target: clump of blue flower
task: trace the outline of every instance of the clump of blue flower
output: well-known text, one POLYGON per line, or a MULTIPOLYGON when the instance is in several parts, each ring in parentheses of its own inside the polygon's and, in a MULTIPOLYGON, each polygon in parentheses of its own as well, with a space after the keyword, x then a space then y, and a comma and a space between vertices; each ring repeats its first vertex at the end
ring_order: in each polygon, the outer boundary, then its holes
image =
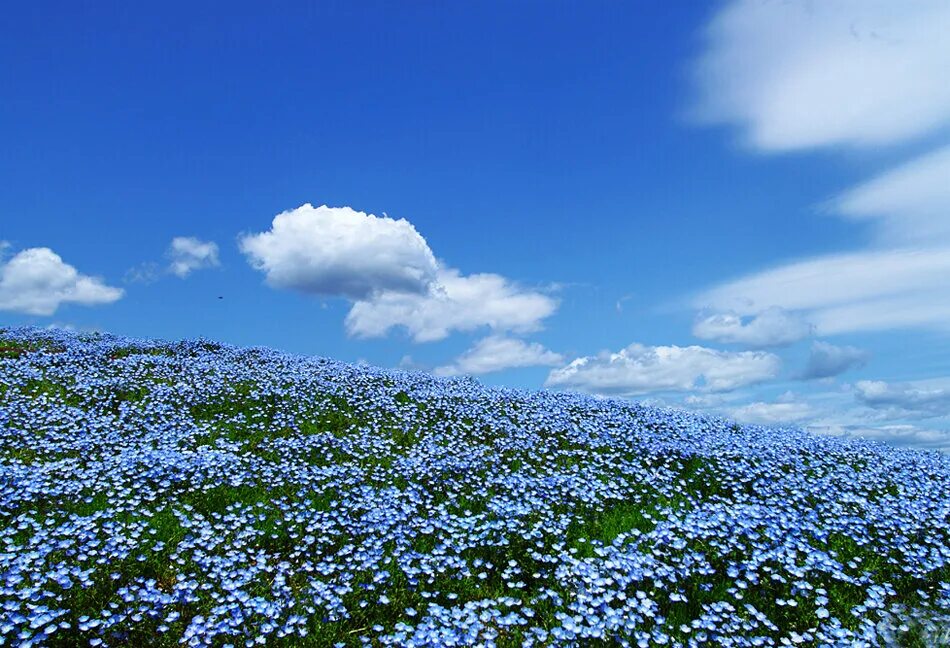
POLYGON ((812 435, 797 430, 735 425, 723 420, 582 395, 487 388, 475 382, 287 355, 263 348, 241 349, 201 340, 172 343, 22 328, 0 330, 0 645, 23 646, 646 646, 871 646, 906 640, 931 645, 947 640, 950 623, 950 456, 812 435))

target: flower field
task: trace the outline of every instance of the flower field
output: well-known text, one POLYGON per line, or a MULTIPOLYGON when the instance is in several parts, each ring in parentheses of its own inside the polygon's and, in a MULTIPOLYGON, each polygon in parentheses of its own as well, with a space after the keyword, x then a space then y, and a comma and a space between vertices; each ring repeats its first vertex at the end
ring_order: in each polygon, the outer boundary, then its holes
POLYGON ((950 610, 950 457, 946 455, 732 423, 716 418, 579 395, 489 388, 469 379, 448 379, 198 341, 167 343, 35 329, 6 329, 0 337, 0 644, 14 646, 611 646, 934 645, 947 639, 950 610))

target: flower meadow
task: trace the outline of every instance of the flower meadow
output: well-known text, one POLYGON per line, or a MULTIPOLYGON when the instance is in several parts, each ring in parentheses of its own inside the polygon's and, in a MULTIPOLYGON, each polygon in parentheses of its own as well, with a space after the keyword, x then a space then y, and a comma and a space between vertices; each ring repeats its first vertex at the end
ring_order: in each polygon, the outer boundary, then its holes
POLYGON ((447 379, 197 340, 173 343, 17 327, 0 333, 0 644, 14 646, 790 646, 936 645, 947 640, 950 618, 950 456, 861 441, 819 437, 798 430, 736 425, 721 419, 584 395, 489 388, 467 378, 447 379))

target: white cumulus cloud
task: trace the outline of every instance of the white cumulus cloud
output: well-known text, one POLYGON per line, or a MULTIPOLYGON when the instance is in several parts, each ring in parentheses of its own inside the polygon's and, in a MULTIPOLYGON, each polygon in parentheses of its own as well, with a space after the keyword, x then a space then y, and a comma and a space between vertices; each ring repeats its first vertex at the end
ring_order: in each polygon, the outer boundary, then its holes
POLYGON ((556 310, 558 301, 543 293, 522 287, 497 274, 484 274, 462 275, 457 269, 439 268, 430 289, 424 293, 384 291, 354 303, 345 320, 347 333, 359 337, 382 337, 395 327, 404 327, 415 341, 424 342, 444 339, 453 331, 471 331, 485 326, 496 332, 512 332, 523 333, 539 330, 542 321, 556 310))
POLYGON ((428 244, 409 221, 374 216, 345 207, 337 208, 307 205, 276 215, 269 231, 240 237, 239 245, 253 267, 265 273, 269 286, 312 294, 345 297, 353 302, 344 322, 348 335, 359 337, 383 337, 395 328, 404 328, 415 342, 439 341, 455 331, 471 331, 488 327, 494 334, 532 332, 541 328, 541 322, 556 311, 559 301, 542 291, 527 288, 492 272, 466 275, 437 261, 428 244))
POLYGON ((818 2, 785 2, 754 0, 735 0, 721 9, 706 28, 706 48, 695 68, 699 97, 695 112, 702 121, 739 125, 748 144, 762 150, 779 151, 838 145, 880 145, 904 141, 939 129, 950 120, 950 45, 950 4, 943 0, 822 0, 818 2))
POLYGON ((426 241, 408 221, 358 212, 348 207, 314 207, 309 203, 275 216, 269 231, 241 236, 239 246, 253 267, 263 272, 270 286, 312 294, 347 297, 356 300, 366 299, 381 292, 426 294, 436 276, 437 262, 426 241))
POLYGON ((6 261, 0 261, 0 309, 33 315, 51 316, 62 304, 73 303, 87 306, 114 302, 122 297, 123 291, 105 284, 101 279, 81 274, 48 247, 23 249, 6 261))
POLYGON ((604 352, 598 355, 578 358, 566 366, 551 371, 545 386, 602 394, 635 395, 663 391, 727 391, 773 378, 780 371, 781 361, 775 354, 761 351, 725 352, 698 346, 648 346, 633 344, 615 353, 604 352))
POLYGON ((434 372, 438 375, 451 376, 465 374, 478 375, 513 368, 536 366, 554 366, 562 363, 564 359, 561 355, 547 349, 538 342, 529 343, 521 339, 501 336, 490 336, 480 340, 460 356, 452 364, 436 368, 434 372))
POLYGON ((752 347, 784 346, 798 341, 810 335, 812 331, 812 326, 796 315, 777 307, 770 307, 756 315, 744 318, 735 312, 709 313, 701 315, 693 325, 693 333, 697 338, 727 343, 737 343, 752 347))
POLYGON ((218 247, 216 243, 208 241, 202 241, 193 237, 174 237, 166 254, 169 259, 168 271, 181 278, 186 278, 192 271, 219 266, 218 247))

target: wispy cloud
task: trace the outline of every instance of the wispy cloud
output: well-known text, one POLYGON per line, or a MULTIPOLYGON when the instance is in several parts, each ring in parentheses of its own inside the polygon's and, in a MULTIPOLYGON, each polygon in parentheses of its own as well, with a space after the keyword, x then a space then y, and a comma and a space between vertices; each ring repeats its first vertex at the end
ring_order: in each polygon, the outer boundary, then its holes
POLYGON ((829 209, 853 221, 873 224, 879 243, 887 245, 900 244, 930 245, 935 241, 950 242, 950 220, 947 216, 950 205, 950 145, 921 156, 845 192, 827 205, 829 209))
POLYGON ((435 374, 448 376, 465 374, 478 375, 514 368, 538 366, 554 366, 563 363, 563 357, 559 354, 549 350, 539 343, 526 341, 516 338, 497 336, 490 336, 479 341, 455 360, 452 364, 436 368, 435 374))
POLYGON ((634 395, 666 391, 725 391, 775 378, 781 367, 781 361, 776 355, 761 351, 725 352, 698 346, 648 346, 633 344, 615 353, 605 352, 598 355, 578 358, 566 366, 552 371, 547 378, 546 386, 565 389, 573 389, 597 394, 634 395))
POLYGON ((439 268, 433 285, 428 292, 421 294, 387 291, 354 303, 345 320, 346 329, 349 334, 359 337, 382 337, 395 327, 403 327, 416 342, 427 342, 443 339, 454 331, 473 331, 486 327, 498 333, 507 332, 526 333, 540 329, 543 320, 554 313, 558 305, 557 300, 546 293, 521 286, 499 275, 486 273, 463 276, 457 269, 439 268))
POLYGON ((950 4, 942 0, 916 0, 912 2, 892 2, 873 0, 823 0, 819 2, 764 2, 760 0, 737 0, 721 9, 706 28, 706 47, 695 66, 698 95, 693 114, 704 122, 736 125, 747 145, 763 151, 784 151, 833 146, 875 146, 896 143, 937 131, 950 122, 950 84, 945 83, 950 59, 950 4))
POLYGON ((203 241, 194 237, 179 236, 173 238, 165 253, 166 262, 147 261, 129 269, 125 274, 124 279, 125 283, 151 284, 170 274, 179 278, 184 279, 196 271, 220 266, 218 245, 211 241, 203 241))
POLYGON ((744 315, 753 315, 775 306, 803 312, 806 319, 814 324, 819 335, 871 330, 883 330, 901 327, 923 327, 950 331, 950 283, 944 279, 950 272, 950 246, 931 248, 907 248, 829 255, 796 262, 752 274, 708 289, 693 299, 693 305, 700 309, 732 310, 744 315))
POLYGON ((871 381, 865 380, 855 383, 855 397, 863 404, 876 409, 890 410, 894 415, 904 416, 908 415, 929 416, 950 416, 950 380, 915 381, 895 384, 882 381, 871 381))
MULTIPOLYGON (((709 122, 737 125, 755 150, 770 152, 841 146, 879 147, 942 134, 950 124, 950 84, 943 82, 950 67, 950 4, 940 0, 899 3, 834 0, 816 3, 739 0, 726 5, 709 24, 706 49, 694 68, 700 92, 695 112, 709 122)), ((693 300, 694 307, 730 310, 749 317, 776 306, 801 313, 822 335, 903 328, 950 329, 950 246, 950 149, 933 140, 931 151, 844 192, 823 206, 840 217, 868 225, 874 234, 874 247, 790 262, 712 287, 693 300)))
POLYGON ((805 380, 820 379, 833 377, 841 374, 848 370, 862 366, 866 363, 870 356, 868 352, 852 346, 837 346, 821 341, 815 341, 812 345, 806 366, 800 377, 805 380))
POLYGON ((812 333, 813 327, 799 316, 777 307, 771 307, 754 316, 744 318, 734 311, 722 313, 703 313, 697 318, 692 330, 697 338, 727 343, 737 343, 756 348, 788 345, 807 337, 812 333))
POLYGON ((616 301, 615 305, 615 309, 618 314, 622 314, 624 311, 626 301, 627 302, 634 299, 637 295, 629 293, 622 296, 616 301))
MULTIPOLYGON (((688 407, 716 413, 733 420, 770 426, 788 425, 802 428, 817 434, 867 439, 914 447, 950 450, 950 432, 943 423, 947 420, 938 413, 943 410, 933 392, 950 385, 949 381, 918 381, 911 386, 911 391, 918 389, 932 394, 925 400, 934 399, 927 404, 928 411, 922 413, 896 407, 894 403, 880 401, 873 406, 860 400, 861 389, 847 385, 826 391, 802 393, 786 392, 771 400, 750 400, 750 390, 741 390, 726 394, 704 394, 687 396, 683 402, 688 407)), ((891 385, 890 390, 899 394, 903 391, 902 386, 891 385)))
POLYGON ((797 402, 754 402, 728 410, 730 417, 740 422, 768 425, 794 424, 809 418, 815 413, 807 403, 797 402))
POLYGON ((208 241, 202 241, 194 237, 174 237, 170 245, 167 254, 169 261, 168 271, 178 277, 183 279, 196 270, 215 267, 220 265, 218 247, 216 243, 208 241))
POLYGON ((814 433, 847 438, 858 438, 889 443, 893 445, 942 450, 950 450, 950 433, 944 430, 908 423, 871 424, 857 421, 840 422, 836 416, 809 423, 805 428, 814 433))

